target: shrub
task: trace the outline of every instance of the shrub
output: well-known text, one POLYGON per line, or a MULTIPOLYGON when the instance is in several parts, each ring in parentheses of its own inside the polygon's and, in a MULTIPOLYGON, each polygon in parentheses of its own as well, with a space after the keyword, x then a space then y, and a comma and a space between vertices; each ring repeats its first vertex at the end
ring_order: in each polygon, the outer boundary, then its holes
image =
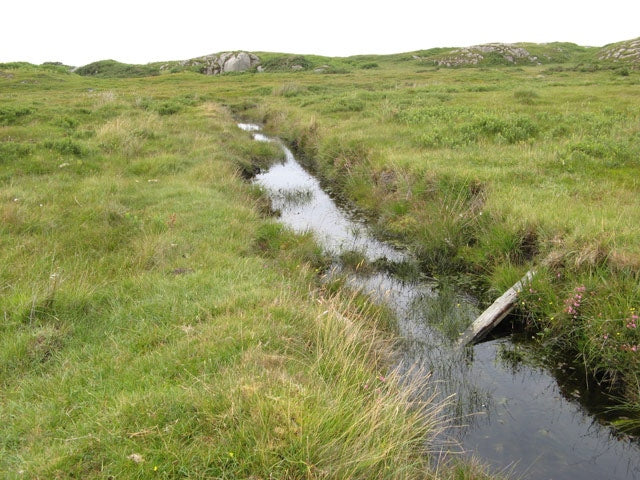
POLYGON ((581 141, 570 144, 567 149, 563 157, 582 159, 580 158, 592 158, 606 161, 606 166, 610 167, 614 167, 629 161, 635 157, 628 143, 623 142, 597 138, 588 138, 581 141))
POLYGON ((340 175, 351 172, 357 166, 364 165, 368 165, 371 154, 371 149, 366 143, 358 139, 354 139, 346 141, 344 139, 330 138, 322 147, 320 154, 325 160, 325 162, 336 170, 340 175))
POLYGON ((443 132, 438 129, 432 129, 422 133, 418 139, 418 146, 425 148, 436 148, 442 146, 445 142, 443 138, 443 132))
POLYGON ((86 154, 86 147, 79 143, 74 141, 69 138, 62 138, 64 139, 50 140, 44 142, 44 147, 57 152, 61 154, 66 155, 82 156, 86 154))
POLYGON ((514 98, 519 102, 523 104, 530 105, 534 104, 539 97, 538 93, 532 90, 519 90, 514 92, 514 98))
POLYGON ((175 101, 165 101, 156 106, 155 109, 160 115, 171 115, 179 112, 183 109, 183 105, 175 101))
POLYGON ((4 126, 9 125, 15 124, 20 118, 29 115, 35 111, 34 109, 29 107, 24 107, 4 106, 0 108, 0 125, 4 126))
POLYGON ((471 118, 471 110, 467 107, 450 107, 439 105, 415 110, 403 110, 397 114, 397 118, 400 122, 412 125, 421 125, 437 121, 440 122, 452 122, 461 118, 471 118))
POLYGON ((196 94, 184 94, 164 100, 158 100, 151 98, 136 98, 136 106, 144 110, 157 112, 161 115, 171 115, 180 112, 186 107, 199 105, 203 101, 202 97, 196 94))
POLYGON ((307 92, 307 88, 297 83, 286 83, 278 87, 273 90, 273 95, 277 96, 281 96, 287 98, 295 97, 303 94, 307 92))
POLYGON ((267 59, 262 62, 262 67, 268 71, 291 71, 293 66, 301 66, 303 70, 307 70, 313 67, 313 63, 300 54, 295 56, 277 56, 270 59, 267 59))
POLYGON ((342 98, 329 103, 325 106, 323 110, 328 113, 349 112, 360 112, 364 110, 366 105, 364 101, 354 98, 342 98))
POLYGON ((229 143, 229 150, 237 155, 231 157, 241 176, 246 179, 250 179, 264 170, 268 168, 274 163, 284 158, 284 152, 277 144, 270 142, 247 141, 243 139, 243 141, 229 143))
POLYGON ((73 131, 78 127, 79 123, 79 122, 76 118, 67 116, 65 116, 60 118, 56 121, 56 125, 57 125, 68 131, 73 131))
POLYGON ((467 143, 475 142, 483 137, 495 140, 501 140, 511 144, 527 140, 536 136, 539 130, 537 126, 529 117, 521 116, 513 118, 503 118, 492 116, 481 116, 471 123, 464 126, 461 130, 461 134, 467 143))
POLYGON ((0 164, 9 161, 24 158, 32 154, 34 149, 31 144, 27 144, 9 141, 0 142, 0 164))

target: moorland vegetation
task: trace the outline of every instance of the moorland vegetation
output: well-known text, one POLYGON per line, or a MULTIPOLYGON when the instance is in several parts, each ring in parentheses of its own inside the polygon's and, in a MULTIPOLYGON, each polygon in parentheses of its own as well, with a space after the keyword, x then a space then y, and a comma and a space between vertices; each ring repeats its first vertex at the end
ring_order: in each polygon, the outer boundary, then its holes
POLYGON ((603 57, 598 49, 561 44, 521 45, 540 60, 520 64, 488 55, 486 62, 455 68, 442 67, 437 60, 452 57, 454 48, 395 55, 337 58, 258 53, 267 69, 210 78, 174 62, 167 66, 129 66, 109 61, 73 72, 65 65, 0 64, 0 402, 0 470, 10 478, 71 476, 86 478, 120 477, 278 478, 476 478, 481 474, 468 465, 434 473, 423 455, 426 439, 438 429, 437 405, 415 405, 409 386, 386 374, 393 334, 387 314, 360 297, 326 288, 316 279, 328 261, 310 236, 292 234, 274 221, 261 193, 242 179, 280 157, 274 145, 254 142, 234 125, 235 118, 256 121, 291 145, 333 191, 368 217, 378 235, 412 250, 425 274, 449 277, 487 302, 533 267, 538 275, 521 297, 517 316, 544 349, 569 354, 587 366, 601 385, 639 409, 640 334, 638 330, 640 250, 639 234, 640 76, 633 56, 603 57))

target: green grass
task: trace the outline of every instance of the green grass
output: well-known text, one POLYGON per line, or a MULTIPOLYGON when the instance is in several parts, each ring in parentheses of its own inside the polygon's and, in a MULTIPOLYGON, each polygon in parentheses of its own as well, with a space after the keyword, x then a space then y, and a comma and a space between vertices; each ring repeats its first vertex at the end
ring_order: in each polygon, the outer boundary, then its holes
POLYGON ((259 212, 268 210, 259 192, 241 179, 252 168, 263 168, 280 155, 274 145, 255 142, 237 127, 223 103, 243 101, 246 76, 215 83, 193 72, 146 79, 108 80, 82 77, 57 70, 22 65, 2 68, 0 106, 6 120, 0 128, 0 411, 0 473, 7 478, 485 478, 478 467, 470 464, 433 471, 424 452, 430 437, 440 430, 439 405, 413 401, 415 386, 387 373, 392 336, 379 309, 345 292, 330 292, 318 286, 317 274, 327 262, 310 236, 295 235, 259 212), (164 104, 178 106, 167 113, 164 104))
MULTIPOLYGON (((640 264, 639 216, 636 175, 639 155, 638 73, 631 68, 622 74, 605 63, 598 64, 595 50, 567 44, 525 45, 533 53, 562 63, 516 68, 425 69, 425 62, 410 55, 360 56, 343 59, 310 56, 294 59, 307 70, 288 71, 291 55, 260 54, 273 68, 270 73, 237 75, 210 79, 187 73, 161 76, 152 83, 168 90, 171 85, 198 89, 188 98, 170 91, 151 100, 142 94, 137 102, 141 110, 166 115, 178 114, 203 98, 221 102, 239 114, 261 122, 295 148, 305 162, 329 183, 333 191, 369 214, 379 232, 414 249, 426 273, 466 275, 464 282, 489 299, 518 279, 531 266, 547 265, 546 273, 538 277, 546 293, 539 302, 545 307, 521 309, 524 322, 537 331, 553 331, 550 346, 563 345, 600 375, 610 379, 615 391, 637 402, 637 368, 631 348, 639 342, 634 333, 626 342, 610 344, 612 351, 603 351, 601 339, 606 325, 616 337, 629 336, 621 313, 638 307, 637 276, 640 264), (580 328, 563 304, 577 286, 593 285, 591 301, 582 307, 580 328), (343 74, 319 75, 312 70, 324 64, 343 74), (375 62, 376 68, 362 67, 375 62)), ((71 140, 56 140, 47 147, 54 152, 69 151, 79 158, 87 154, 86 136, 92 131, 77 128, 71 140)), ((45 171, 32 145, 13 139, 5 148, 8 156, 23 155, 31 158, 34 170, 45 171)), ((19 127, 37 114, 32 105, 7 105, 7 117, 19 127), (12 108, 31 108, 24 116, 14 116, 12 108)), ((102 95, 100 114, 115 119, 119 107, 107 91, 91 95, 102 95)), ((247 178, 256 173, 260 167, 240 160, 239 166, 247 178)), ((417 55, 447 55, 445 48, 417 55)))
POLYGON ((144 65, 136 65, 126 64, 112 60, 103 60, 91 63, 78 68, 74 71, 79 75, 86 76, 91 76, 107 78, 119 78, 142 77, 160 75, 161 71, 159 65, 150 64, 144 65))
MULTIPOLYGON (((425 272, 460 276, 487 299, 510 286, 534 265, 539 271, 536 281, 522 297, 519 313, 545 346, 571 352, 633 406, 638 404, 638 330, 631 325, 640 306, 637 177, 639 150, 638 73, 577 67, 573 63, 516 68, 434 69, 408 54, 332 59, 305 55, 308 70, 285 72, 289 56, 272 53, 274 72, 208 77, 192 72, 123 79, 81 77, 58 65, 0 64, 0 358, 0 429, 0 471, 9 478, 30 477, 164 477, 279 478, 479 478, 471 466, 431 474, 420 451, 434 429, 433 408, 417 409, 397 379, 384 380, 390 334, 375 326, 376 311, 363 311, 361 303, 317 288, 315 275, 326 263, 309 236, 296 236, 261 215, 270 211, 258 192, 243 181, 277 158, 277 149, 234 128, 230 112, 261 123, 288 142, 334 191, 370 217, 377 232, 414 250, 425 272), (326 63, 328 76, 312 71, 326 63)), ((357 253, 350 262, 360 269, 357 253)))

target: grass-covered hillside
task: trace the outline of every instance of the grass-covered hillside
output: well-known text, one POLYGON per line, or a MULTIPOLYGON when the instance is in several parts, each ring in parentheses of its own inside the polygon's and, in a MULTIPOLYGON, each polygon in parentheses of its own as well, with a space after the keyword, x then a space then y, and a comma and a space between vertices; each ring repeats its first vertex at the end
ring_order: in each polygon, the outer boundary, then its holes
MULTIPOLYGON (((511 67, 553 65, 557 68, 583 71, 606 70, 623 71, 640 68, 640 38, 600 47, 588 47, 566 42, 557 42, 541 44, 531 43, 517 43, 513 44, 493 43, 464 47, 443 47, 398 54, 376 55, 357 55, 349 57, 330 57, 315 55, 301 55, 266 52, 255 52, 260 61, 258 65, 251 67, 249 71, 267 73, 312 71, 316 73, 346 73, 379 68, 400 68, 404 65, 446 68, 473 68, 506 66, 511 67)), ((188 71, 204 73, 206 64, 220 54, 214 54, 186 60, 155 62, 144 65, 125 64, 114 60, 101 60, 73 69, 78 75, 111 78, 143 77, 188 71)))
POLYGON ((640 37, 638 38, 616 43, 605 46, 598 53, 598 60, 624 66, 632 66, 635 68, 640 68, 640 37))
POLYGON ((87 76, 91 76, 107 78, 121 78, 142 77, 160 75, 163 69, 161 64, 154 64, 138 65, 126 64, 113 60, 102 60, 85 65, 74 70, 78 75, 87 76))

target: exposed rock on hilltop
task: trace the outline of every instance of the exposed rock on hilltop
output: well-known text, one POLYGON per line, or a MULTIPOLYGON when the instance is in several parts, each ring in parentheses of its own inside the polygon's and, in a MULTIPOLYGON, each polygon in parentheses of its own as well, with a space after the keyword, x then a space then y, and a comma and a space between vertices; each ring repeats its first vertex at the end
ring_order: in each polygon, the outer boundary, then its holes
POLYGON ((182 66, 200 66, 202 73, 209 75, 217 75, 222 73, 235 72, 242 72, 250 69, 260 64, 260 58, 253 53, 243 52, 225 52, 218 54, 195 58, 182 62, 182 66))
POLYGON ((554 42, 541 44, 533 43, 518 43, 514 44, 500 43, 491 43, 467 47, 445 48, 437 48, 416 52, 412 57, 422 62, 444 67, 533 65, 574 62, 592 62, 598 50, 598 47, 585 47, 567 42, 554 42))
POLYGON ((601 60, 610 61, 618 63, 627 63, 635 65, 636 67, 640 67, 640 38, 617 43, 603 47, 598 57, 601 60))
POLYGON ((479 45, 456 49, 452 51, 447 55, 434 61, 437 65, 442 66, 452 67, 468 65, 477 65, 485 60, 493 60, 501 63, 522 64, 520 63, 533 64, 538 63, 538 57, 532 55, 524 48, 512 44, 494 43, 479 45))

